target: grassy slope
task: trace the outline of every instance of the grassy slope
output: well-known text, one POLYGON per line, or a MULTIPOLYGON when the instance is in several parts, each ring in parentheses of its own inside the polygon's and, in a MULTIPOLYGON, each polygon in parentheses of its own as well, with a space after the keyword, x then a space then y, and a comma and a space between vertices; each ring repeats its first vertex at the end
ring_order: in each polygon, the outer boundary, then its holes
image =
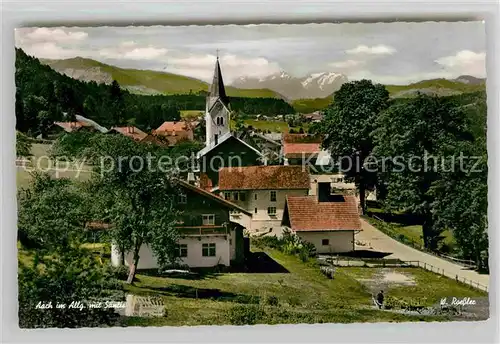
POLYGON ((333 100, 333 96, 329 96, 324 98, 306 99, 299 99, 292 101, 292 105, 297 112, 304 113, 310 113, 315 111, 324 109, 330 105, 333 100))
MULTIPOLYGON (((266 306, 266 313, 272 314, 272 318, 266 318, 265 323, 291 323, 338 322, 342 323, 357 322, 438 320, 436 317, 414 317, 380 311, 371 309, 371 295, 367 289, 344 269, 338 269, 334 280, 327 279, 320 272, 315 262, 302 263, 298 258, 284 254, 275 250, 265 250, 275 261, 287 269, 290 273, 229 273, 212 275, 200 280, 158 277, 139 274, 138 279, 134 286, 125 286, 129 291, 135 294, 163 297, 169 316, 162 318, 129 318, 129 325, 152 326, 176 325, 230 324, 229 314, 234 307, 246 307, 241 301, 251 299, 262 304, 267 297, 273 296, 278 299, 279 307, 266 306), (199 298, 180 296, 188 291, 193 294, 195 289, 205 289, 216 290, 226 296, 217 298, 199 298)), ((441 283, 443 281, 435 280, 431 283, 441 283)))
MULTIPOLYGON (((121 86, 142 86, 150 90, 154 90, 166 94, 185 94, 191 91, 194 93, 201 91, 206 91, 208 88, 208 84, 202 81, 197 79, 165 72, 147 70, 129 69, 121 68, 109 65, 90 59, 78 57, 74 58, 61 60, 40 60, 57 70, 62 70, 67 68, 80 69, 98 67, 105 73, 110 74, 121 86)), ((225 87, 229 96, 238 97, 265 97, 280 98, 275 92, 268 89, 239 89, 232 87, 225 87)))
MULTIPOLYGON (((412 286, 405 286, 396 284, 385 290, 386 295, 403 299, 413 298, 424 299, 424 306, 431 306, 437 303, 441 298, 453 296, 458 298, 469 297, 482 297, 487 296, 486 292, 474 289, 466 285, 423 269, 415 268, 394 268, 394 272, 403 274, 414 279, 416 284, 412 286)), ((344 273, 356 279, 371 279, 382 272, 385 268, 368 268, 348 267, 341 270, 344 273)))
MULTIPOLYGON (((36 170, 50 173, 51 175, 55 175, 54 166, 55 168, 55 161, 50 159, 50 149, 51 145, 35 143, 32 146, 31 152, 32 156, 26 159, 30 161, 26 168, 20 167, 16 167, 16 180, 17 188, 28 188, 32 180, 31 173, 32 171, 36 170)), ((77 178, 80 180, 85 180, 90 178, 89 167, 81 164, 82 163, 65 165, 63 160, 59 167, 58 177, 63 178, 77 178), (79 172, 77 170, 81 168, 79 172)))
MULTIPOLYGON (((443 79, 431 79, 407 85, 386 85, 385 87, 389 92, 391 97, 414 97, 412 93, 406 91, 431 90, 435 93, 442 96, 454 93, 471 93, 485 90, 485 84, 467 84, 455 81, 443 79)), ((297 112, 308 113, 324 109, 333 101, 332 95, 324 98, 306 99, 298 99, 293 101, 292 105, 297 112)))
POLYGON ((485 88, 485 84, 479 84, 475 85, 467 84, 461 82, 443 79, 433 79, 431 80, 426 80, 411 84, 407 85, 386 85, 387 89, 391 95, 395 95, 402 91, 414 90, 425 89, 446 89, 465 93, 468 92, 474 92, 486 89, 485 88))

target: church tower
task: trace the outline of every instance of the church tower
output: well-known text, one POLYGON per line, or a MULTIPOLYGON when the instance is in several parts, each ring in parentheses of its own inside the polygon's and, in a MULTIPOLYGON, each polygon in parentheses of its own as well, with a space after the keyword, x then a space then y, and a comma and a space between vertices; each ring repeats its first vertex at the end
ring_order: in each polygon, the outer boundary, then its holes
POLYGON ((213 79, 206 101, 206 111, 205 115, 206 127, 206 147, 211 148, 218 144, 222 136, 230 134, 230 114, 229 99, 226 94, 219 62, 219 59, 217 55, 213 79))

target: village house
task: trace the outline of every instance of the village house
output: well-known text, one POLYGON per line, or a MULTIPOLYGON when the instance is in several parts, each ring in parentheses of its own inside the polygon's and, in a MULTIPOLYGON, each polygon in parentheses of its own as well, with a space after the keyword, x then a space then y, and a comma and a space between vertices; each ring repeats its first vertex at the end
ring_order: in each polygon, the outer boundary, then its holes
POLYGON ((311 243, 315 246, 317 254, 347 253, 355 250, 355 234, 361 230, 361 223, 358 210, 358 202, 355 196, 339 195, 331 194, 330 183, 318 183, 318 190, 315 196, 297 196, 287 195, 285 205, 282 221, 282 225, 291 229, 291 231, 305 241, 311 243))
POLYGON ((106 133, 108 130, 100 125, 94 121, 80 115, 75 115, 75 121, 56 121, 50 126, 45 134, 45 137, 40 138, 45 138, 54 139, 63 132, 67 132, 70 133, 78 131, 82 131, 97 132, 106 133))
MULTIPOLYGON (((230 220, 229 211, 238 210, 242 215, 251 217, 252 214, 239 206, 187 182, 180 180, 181 192, 178 196, 178 207, 182 212, 176 228, 180 237, 177 250, 180 265, 186 265, 192 268, 237 265, 243 263, 244 257, 243 226, 230 220)), ((138 269, 155 269, 159 267, 152 251, 147 245, 143 245, 139 253, 140 257, 138 269)), ((120 265, 122 255, 113 244, 111 261, 114 266, 120 265)), ((134 260, 131 252, 125 255, 125 265, 130 266, 134 260)))
POLYGON ((112 127, 107 133, 121 134, 130 138, 137 142, 146 143, 162 144, 161 140, 157 140, 155 136, 151 134, 147 134, 138 128, 134 126, 125 126, 121 127, 112 127))
POLYGON ((269 232, 278 236, 282 235, 281 224, 285 202, 287 196, 307 196, 310 185, 309 172, 300 166, 287 166, 277 165, 275 166, 255 166, 236 168, 221 168, 219 175, 219 195, 225 199, 234 203, 252 214, 251 218, 244 216, 237 209, 231 213, 231 220, 239 223, 246 227, 250 233, 260 233, 269 232))
POLYGON ((178 142, 182 140, 188 140, 192 141, 194 138, 194 130, 199 123, 198 121, 165 121, 162 125, 155 130, 152 131, 152 135, 159 136, 167 141, 169 145, 174 145, 178 142))
POLYGON ((321 148, 322 141, 322 137, 305 134, 294 134, 284 133, 282 137, 282 149, 283 165, 306 165, 310 168, 312 172, 319 174, 324 173, 332 173, 335 169, 334 162, 328 150, 321 148))
POLYGON ((235 136, 230 130, 231 112, 229 98, 226 94, 219 62, 217 57, 213 80, 206 99, 205 121, 206 125, 206 140, 205 147, 197 153, 198 167, 197 171, 200 175, 200 179, 206 181, 202 187, 213 191, 217 190, 217 186, 219 179, 219 169, 225 167, 249 166, 258 165, 265 162, 262 153, 256 148, 235 136))

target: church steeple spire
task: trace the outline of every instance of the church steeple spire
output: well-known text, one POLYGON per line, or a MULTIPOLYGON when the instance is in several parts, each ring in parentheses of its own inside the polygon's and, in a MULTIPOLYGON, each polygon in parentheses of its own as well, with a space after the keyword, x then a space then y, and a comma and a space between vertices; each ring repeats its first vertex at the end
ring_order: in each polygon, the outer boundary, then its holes
POLYGON ((220 66, 219 62, 218 49, 217 51, 217 58, 215 66, 214 74, 212 83, 209 90, 209 97, 213 100, 212 103, 218 98, 226 105, 230 102, 226 94, 223 80, 220 66))

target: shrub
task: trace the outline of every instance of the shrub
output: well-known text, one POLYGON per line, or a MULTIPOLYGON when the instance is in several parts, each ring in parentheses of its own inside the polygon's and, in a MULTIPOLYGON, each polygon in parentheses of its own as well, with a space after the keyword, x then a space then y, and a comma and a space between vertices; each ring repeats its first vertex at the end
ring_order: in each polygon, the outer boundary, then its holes
POLYGON ((266 303, 271 306, 277 306, 279 305, 279 301, 278 297, 274 296, 267 296, 266 299, 266 303))
POLYGON ((257 305, 239 305, 231 308, 228 314, 229 322, 233 325, 251 325, 255 324, 260 321, 262 321, 265 316, 265 311, 261 306, 257 305))
POLYGON ((118 280, 126 280, 128 277, 129 272, 129 268, 128 267, 124 265, 116 266, 117 267, 110 265, 108 267, 108 273, 118 280))

